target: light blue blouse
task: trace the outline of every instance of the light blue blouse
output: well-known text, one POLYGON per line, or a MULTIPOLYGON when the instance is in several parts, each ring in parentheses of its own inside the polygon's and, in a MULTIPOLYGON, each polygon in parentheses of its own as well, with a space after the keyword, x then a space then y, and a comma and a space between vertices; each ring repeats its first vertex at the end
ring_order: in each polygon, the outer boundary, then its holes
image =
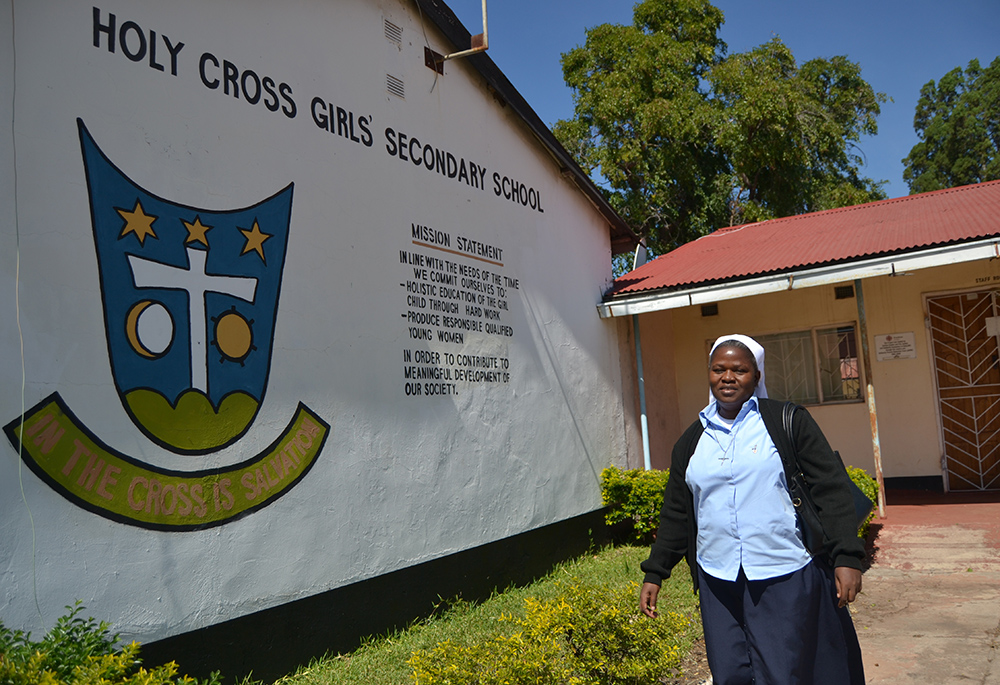
POLYGON ((705 428, 688 465, 685 481, 693 494, 698 530, 697 562, 707 574, 723 580, 736 581, 741 565, 748 580, 768 579, 794 572, 808 564, 811 558, 802 541, 780 457, 765 427, 755 396, 746 401, 730 428, 719 418, 715 398, 699 415, 705 428))

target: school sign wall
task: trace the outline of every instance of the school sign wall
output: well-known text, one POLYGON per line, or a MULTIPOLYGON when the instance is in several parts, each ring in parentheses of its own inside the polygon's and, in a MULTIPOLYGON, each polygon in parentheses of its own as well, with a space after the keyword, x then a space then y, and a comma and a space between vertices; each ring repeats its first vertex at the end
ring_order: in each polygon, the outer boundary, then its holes
MULTIPOLYGON (((293 625, 318 607, 345 612, 366 584, 428 564, 475 563, 476 552, 587 516, 599 507, 598 474, 607 463, 624 461, 625 444, 617 327, 599 320, 594 306, 610 282, 610 238, 622 239, 619 221, 601 200, 488 60, 448 62, 442 75, 424 65, 424 48, 447 54, 465 32, 441 2, 402 0, 155 2, 14 1, 0 19, 0 116, 14 124, 0 142, 0 284, 6 294, 0 301, 0 418, 6 439, 0 451, 0 616, 7 625, 41 631, 77 598, 129 639, 166 644, 229 621, 227 631, 279 610, 293 625)), ((463 590, 442 581, 424 588, 431 597, 463 590)), ((321 630, 313 652, 339 646, 321 630)))

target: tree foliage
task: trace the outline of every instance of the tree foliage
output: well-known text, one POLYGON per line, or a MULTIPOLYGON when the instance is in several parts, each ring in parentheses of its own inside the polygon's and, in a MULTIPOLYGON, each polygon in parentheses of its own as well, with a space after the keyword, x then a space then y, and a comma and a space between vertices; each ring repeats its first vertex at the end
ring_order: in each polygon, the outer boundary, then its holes
POLYGON ((996 57, 987 68, 981 69, 978 59, 971 60, 966 70, 956 68, 946 74, 936 83, 932 80, 923 86, 915 111, 914 125, 919 141, 903 161, 904 177, 912 194, 990 180, 1000 179, 1000 57, 996 57))
POLYGON ((877 133, 876 119, 886 95, 875 92, 860 74, 860 67, 846 58, 815 59, 798 66, 791 52, 778 38, 745 53, 730 54, 718 35, 724 14, 706 0, 646 0, 636 5, 632 25, 603 24, 588 30, 585 44, 562 55, 563 76, 574 93, 575 117, 556 123, 554 132, 587 172, 600 178, 610 202, 658 254, 722 226, 884 198, 880 184, 860 175, 863 161, 856 148, 861 136, 877 133))

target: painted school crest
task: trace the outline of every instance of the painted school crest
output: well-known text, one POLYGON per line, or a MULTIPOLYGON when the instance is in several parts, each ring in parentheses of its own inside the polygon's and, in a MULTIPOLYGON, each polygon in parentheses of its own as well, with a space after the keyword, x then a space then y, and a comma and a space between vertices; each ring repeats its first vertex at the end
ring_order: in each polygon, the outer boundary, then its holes
POLYGON ((120 172, 101 152, 81 121, 79 125, 90 198, 91 214, 101 280, 107 340, 114 382, 128 415, 150 439, 177 453, 203 454, 227 446, 244 434, 255 418, 266 389, 282 270, 284 265, 292 203, 292 185, 251 207, 226 211, 212 211, 176 204, 145 191, 120 172))
MULTIPOLYGON (((106 339, 113 380, 126 413, 150 441, 185 456, 213 453, 238 441, 252 425, 265 395, 291 215, 293 184, 251 207, 221 211, 190 207, 160 197, 134 183, 104 155, 82 122, 78 121, 102 294, 106 339)), ((33 471, 71 501, 114 520, 160 530, 191 530, 223 523, 264 506, 286 492, 308 472, 324 443, 330 426, 300 402, 287 427, 265 451, 230 467, 172 472, 115 451, 79 421, 57 392, 5 426, 5 432, 33 471)))

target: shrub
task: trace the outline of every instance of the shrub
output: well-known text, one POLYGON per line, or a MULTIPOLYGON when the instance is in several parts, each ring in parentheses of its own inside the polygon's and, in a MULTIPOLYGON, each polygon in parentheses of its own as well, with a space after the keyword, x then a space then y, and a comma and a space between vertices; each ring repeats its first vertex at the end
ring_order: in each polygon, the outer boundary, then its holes
POLYGON ((116 651, 118 636, 109 634, 110 627, 107 623, 79 617, 84 608, 78 602, 74 607, 66 607, 68 613, 58 619, 54 628, 39 642, 32 641, 30 633, 8 629, 0 621, 0 685, 59 685, 63 683, 75 685, 219 685, 218 673, 203 682, 184 675, 177 677, 177 665, 172 662, 149 670, 142 668, 138 657, 139 645, 134 642, 116 651))
POLYGON ((562 597, 550 600, 525 599, 525 618, 503 617, 515 626, 515 632, 486 641, 463 645, 446 640, 432 649, 415 651, 408 661, 416 685, 520 685, 534 684, 557 685, 624 685, 655 682, 679 666, 683 654, 680 643, 689 619, 672 612, 652 620, 639 614, 635 604, 639 585, 634 582, 616 590, 605 588, 587 588, 575 581, 563 587, 562 597))
MULTIPOLYGON (((875 478, 870 475, 863 469, 854 467, 847 467, 847 472, 850 477, 869 498, 872 502, 877 504, 878 498, 878 484, 875 478)), ((863 538, 867 538, 870 527, 870 523, 876 514, 878 508, 873 508, 871 513, 859 529, 859 537, 863 538)))
POLYGON ((615 467, 607 467, 601 473, 602 501, 609 508, 604 518, 608 526, 630 521, 632 528, 632 540, 637 544, 648 544, 657 528, 665 490, 670 470, 619 469, 615 467))

